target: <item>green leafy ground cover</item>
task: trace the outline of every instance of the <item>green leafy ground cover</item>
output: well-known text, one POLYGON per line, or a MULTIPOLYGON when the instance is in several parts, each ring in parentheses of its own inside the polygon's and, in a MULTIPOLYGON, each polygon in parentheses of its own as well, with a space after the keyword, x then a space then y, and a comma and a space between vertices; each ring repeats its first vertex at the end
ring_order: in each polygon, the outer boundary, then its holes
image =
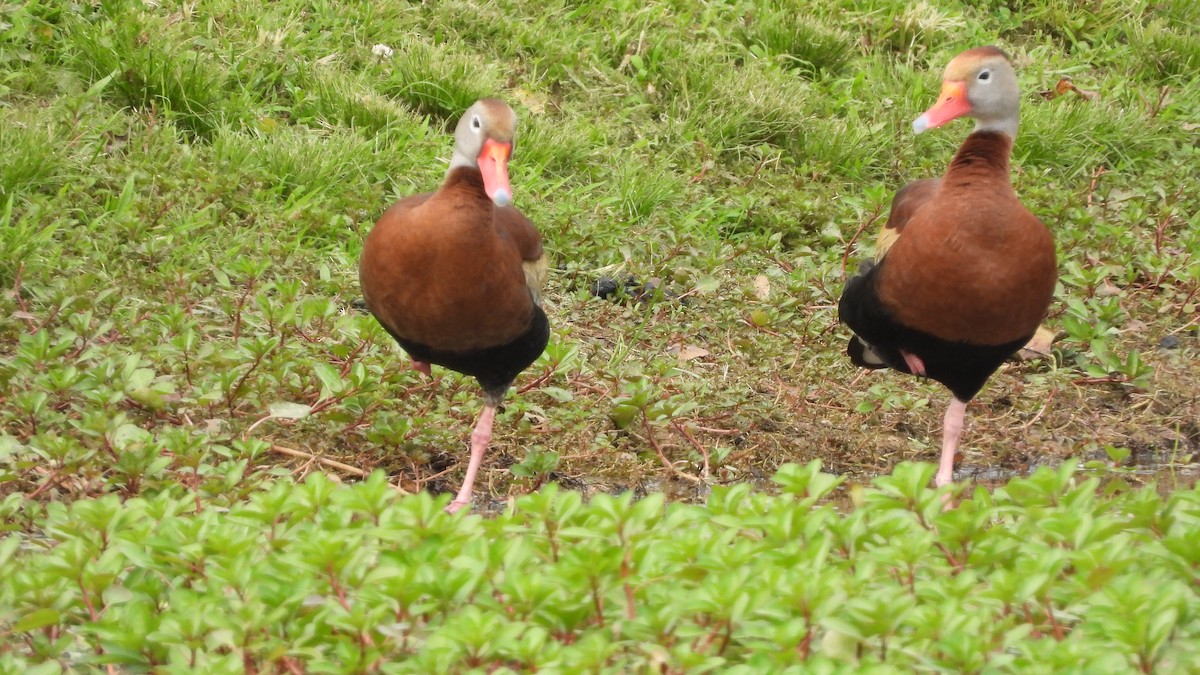
POLYGON ((1195 658, 1195 457, 1200 448, 1197 317, 1200 294, 1200 200, 1195 189, 1200 111, 1200 6, 1188 1, 826 2, 802 9, 771 2, 203 2, 42 2, 0 4, 0 518, 0 658, 7 668, 213 669, 283 672, 365 669, 419 650, 411 668, 698 670, 721 659, 759 669, 802 661, 828 669, 880 662, 903 669, 1185 669, 1195 658), (960 477, 996 485, 994 495, 966 484, 960 509, 941 514, 918 461, 935 459, 944 392, 930 383, 851 368, 834 310, 845 272, 867 254, 894 190, 908 180, 939 174, 967 128, 961 124, 913 139, 908 123, 934 99, 943 63, 961 48, 993 42, 1012 54, 1027 95, 1013 161, 1016 190, 1057 235, 1062 277, 1048 324, 1064 333, 1051 358, 1006 366, 972 406, 960 477), (553 266, 546 302, 555 335, 508 401, 477 490, 485 518, 447 519, 428 495, 396 500, 379 476, 411 492, 441 493, 458 485, 478 398, 474 384, 451 373, 421 381, 386 334, 355 305, 361 237, 391 200, 439 183, 456 114, 484 94, 505 97, 522 117, 512 170, 516 202, 542 229, 553 266), (659 279, 661 291, 615 303, 591 297, 598 277, 659 279), (795 466, 816 460, 846 482, 803 493, 795 466), (1073 479, 1052 470, 1007 482, 1073 457, 1083 464, 1073 479))
POLYGON ((874 672, 1186 672, 1200 657, 1200 604, 1196 600, 1196 573, 1200 560, 1200 493, 1184 490, 1166 498, 1147 488, 1100 499, 1096 479, 1077 481, 1070 466, 1014 480, 991 495, 982 488, 952 511, 927 487, 933 466, 907 462, 860 493, 861 505, 848 515, 819 502, 842 480, 818 471, 792 464, 777 476, 783 495, 754 492, 748 484, 717 488, 706 505, 668 504, 660 493, 640 500, 601 494, 585 504, 578 493, 550 488, 522 497, 495 518, 447 516, 428 494, 399 499, 381 472, 347 489, 314 472, 301 485, 280 481, 227 509, 197 509, 186 495, 164 493, 122 501, 116 496, 49 505, 25 516, 42 524, 45 540, 30 547, 11 536, 0 548, 4 578, 0 600, 19 617, 5 628, 10 645, 0 660, 13 673, 44 662, 41 673, 113 662, 130 671, 181 672, 741 672, 874 672))

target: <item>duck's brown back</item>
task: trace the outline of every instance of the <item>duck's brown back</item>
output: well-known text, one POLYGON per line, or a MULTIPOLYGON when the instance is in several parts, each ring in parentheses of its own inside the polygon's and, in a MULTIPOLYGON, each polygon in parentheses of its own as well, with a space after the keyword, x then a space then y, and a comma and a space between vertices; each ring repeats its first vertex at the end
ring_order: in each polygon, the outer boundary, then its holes
POLYGON ((935 195, 941 182, 939 178, 929 178, 910 182, 898 191, 893 198, 888 219, 877 238, 875 260, 881 260, 902 233, 913 216, 921 207, 935 195))

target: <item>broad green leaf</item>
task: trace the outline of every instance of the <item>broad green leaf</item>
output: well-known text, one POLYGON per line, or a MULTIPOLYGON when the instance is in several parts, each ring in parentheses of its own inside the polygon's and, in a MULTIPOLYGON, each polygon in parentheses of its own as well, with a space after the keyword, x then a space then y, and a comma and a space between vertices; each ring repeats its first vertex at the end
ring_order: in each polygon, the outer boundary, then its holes
POLYGON ((51 625, 57 624, 61 618, 61 614, 58 610, 51 608, 40 608, 26 614, 15 622, 12 626, 12 631, 17 633, 35 631, 51 625))

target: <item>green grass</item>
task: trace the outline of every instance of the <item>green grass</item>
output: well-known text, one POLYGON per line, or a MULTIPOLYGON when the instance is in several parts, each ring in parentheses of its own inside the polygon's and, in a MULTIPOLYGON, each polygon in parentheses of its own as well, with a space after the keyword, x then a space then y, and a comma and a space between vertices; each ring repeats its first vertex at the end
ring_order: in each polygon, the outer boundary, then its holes
POLYGON ((1190 660, 1197 603, 1178 529, 1194 526, 1200 408, 1197 320, 1200 301, 1200 201, 1196 189, 1200 17, 1193 2, 1022 0, 794 3, 352 1, 64 3, 34 0, 0 6, 0 497, 0 657, 6 668, 187 670, 202 651, 205 668, 311 669, 353 669, 418 650, 420 669, 578 667, 685 670, 740 663, 753 670, 784 668, 806 652, 814 670, 886 660, 900 669, 1027 669, 1180 668, 1190 660), (845 277, 867 255, 893 192, 908 180, 940 174, 968 128, 965 122, 913 138, 910 121, 933 102, 944 63, 963 47, 998 43, 1014 57, 1024 95, 1013 180, 1024 202, 1055 231, 1062 275, 1048 324, 1066 334, 1051 359, 1006 365, 972 405, 964 441, 963 511, 916 516, 933 492, 885 504, 894 468, 936 458, 945 391, 935 384, 852 368, 834 309, 845 277), (378 480, 445 499, 461 478, 479 398, 474 382, 449 372, 424 382, 374 320, 358 308, 357 262, 366 231, 395 198, 434 188, 444 176, 451 124, 482 95, 502 96, 521 117, 511 171, 517 204, 542 229, 553 268, 545 299, 554 334, 546 355, 519 379, 500 416, 475 503, 495 519, 444 519, 427 496, 393 501, 378 480), (574 573, 551 564, 545 587, 514 590, 501 572, 510 546, 516 569, 546 559, 547 541, 530 519, 550 502, 572 508, 570 548, 620 544, 600 523, 614 503, 645 511, 644 547, 665 549, 632 583, 618 565, 598 576, 601 609, 564 606, 574 573), (744 600, 702 598, 760 575, 790 586, 791 568, 818 570, 840 599, 808 620, 797 607, 773 608, 757 590, 744 600), (397 595, 367 582, 428 573, 395 545, 438 537, 457 570, 484 570, 467 592, 421 577, 411 617, 397 616, 397 595), (770 480, 781 466, 817 461, 844 480, 813 509, 770 480), (208 555, 214 567, 295 580, 231 607, 204 571, 208 555), (1030 472, 1076 458, 1082 467, 1045 507, 1016 495, 1030 472), (968 590, 994 592, 1036 562, 1047 585, 1021 604, 960 601, 968 590), (588 288, 601 276, 661 280, 663 292, 644 302, 596 300, 588 288), (957 519, 981 517, 969 539, 1000 557, 968 560, 958 574, 945 574, 957 519), (805 553, 771 555, 764 529, 785 527, 793 510, 806 522, 805 553), (689 524, 720 545, 692 563, 672 534, 689 524), (888 606, 901 593, 910 612, 886 628, 854 607, 888 606), (451 644, 462 626, 513 637, 501 647, 451 644), (932 656, 925 627, 939 624, 965 642, 932 656), (312 548, 327 539, 347 554, 335 579, 312 548), (1098 98, 1042 96, 1065 76, 1098 98), (631 506, 608 495, 666 494, 672 505, 631 506), (341 616, 336 584, 351 584, 359 615, 341 616), (542 619, 524 599, 519 619, 506 610, 522 592, 544 598, 542 619), (635 584, 636 621, 624 620, 625 583, 635 584), (1153 591, 1160 572, 1182 585, 1169 597, 1153 591), (737 620, 702 604, 746 607, 737 620), (1116 626, 1117 608, 1147 622, 1116 626), (557 497, 525 494, 556 481, 557 497), (1070 546, 1052 537, 1085 530, 1070 546), (920 593, 902 580, 917 569, 920 593))

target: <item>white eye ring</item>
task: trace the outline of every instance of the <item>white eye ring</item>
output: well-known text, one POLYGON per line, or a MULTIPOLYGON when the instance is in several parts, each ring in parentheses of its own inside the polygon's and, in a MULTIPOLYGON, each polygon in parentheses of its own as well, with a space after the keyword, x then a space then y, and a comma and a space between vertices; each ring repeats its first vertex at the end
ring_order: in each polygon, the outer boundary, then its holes
POLYGON ((482 125, 481 119, 477 115, 472 117, 471 124, 471 128, 476 131, 478 131, 481 129, 482 125))

